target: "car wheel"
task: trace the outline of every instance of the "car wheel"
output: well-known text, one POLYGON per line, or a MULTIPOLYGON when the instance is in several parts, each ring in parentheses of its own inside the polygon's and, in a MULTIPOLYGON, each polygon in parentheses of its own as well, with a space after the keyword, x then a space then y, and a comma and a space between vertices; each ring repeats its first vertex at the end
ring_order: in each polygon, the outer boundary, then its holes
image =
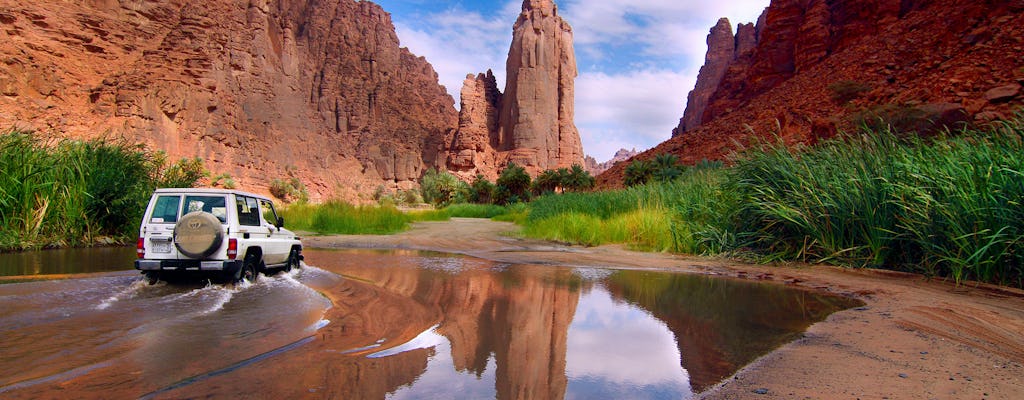
POLYGON ((254 284, 258 278, 258 260, 256 256, 250 255, 245 258, 237 279, 235 283, 240 283, 243 281, 247 281, 254 284))
POLYGON ((144 273, 144 277, 146 280, 147 284, 151 285, 155 285, 159 280, 160 277, 158 272, 154 271, 148 271, 144 273))
POLYGON ((297 249, 292 249, 289 255, 285 268, 284 267, 285 272, 290 272, 293 268, 297 269, 301 267, 301 266, 297 249))

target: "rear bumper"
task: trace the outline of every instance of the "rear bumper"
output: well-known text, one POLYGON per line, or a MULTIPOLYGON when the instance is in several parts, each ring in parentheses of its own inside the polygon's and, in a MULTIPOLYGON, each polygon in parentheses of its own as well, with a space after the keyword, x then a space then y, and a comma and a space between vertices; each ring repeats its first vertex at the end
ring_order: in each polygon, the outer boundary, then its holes
POLYGON ((214 260, 210 261, 190 260, 135 260, 135 269, 142 271, 187 271, 200 272, 204 271, 213 272, 224 272, 230 275, 235 273, 242 267, 242 260, 214 260))

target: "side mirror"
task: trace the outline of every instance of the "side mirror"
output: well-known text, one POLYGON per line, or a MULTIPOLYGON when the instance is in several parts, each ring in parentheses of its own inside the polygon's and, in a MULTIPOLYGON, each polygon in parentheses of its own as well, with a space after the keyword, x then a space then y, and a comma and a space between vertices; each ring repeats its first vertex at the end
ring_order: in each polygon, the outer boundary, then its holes
POLYGON ((285 223, 283 217, 278 217, 276 223, 275 222, 275 227, 279 228, 279 229, 283 227, 285 223))

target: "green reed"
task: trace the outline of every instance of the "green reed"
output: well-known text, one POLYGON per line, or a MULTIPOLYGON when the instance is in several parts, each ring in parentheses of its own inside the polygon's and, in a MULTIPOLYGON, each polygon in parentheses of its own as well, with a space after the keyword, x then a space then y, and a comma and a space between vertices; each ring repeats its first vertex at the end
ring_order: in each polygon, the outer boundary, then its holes
POLYGON ((965 131, 933 138, 906 137, 884 130, 867 130, 813 146, 793 148, 770 143, 740 155, 730 169, 691 169, 674 182, 640 186, 617 191, 547 195, 534 200, 521 223, 526 236, 587 245, 622 243, 643 249, 698 254, 741 254, 763 260, 793 260, 911 271, 951 278, 957 282, 974 280, 1024 287, 1024 147, 1024 115, 986 130, 965 131))
POLYGON ((969 279, 1021 286, 1023 215, 1021 204, 1024 193, 1024 150, 1020 117, 989 131, 967 131, 939 138, 901 137, 887 131, 870 131, 806 149, 788 149, 780 145, 770 145, 746 155, 734 166, 734 186, 742 197, 737 229, 738 234, 751 237, 758 251, 775 258, 916 271, 953 278, 957 283, 969 279))
POLYGON ((149 195, 155 185, 153 176, 159 165, 151 160, 158 159, 141 147, 123 142, 45 140, 33 133, 14 130, 0 134, 0 237, 0 250, 7 250, 87 244, 101 236, 123 239, 135 230, 149 195))

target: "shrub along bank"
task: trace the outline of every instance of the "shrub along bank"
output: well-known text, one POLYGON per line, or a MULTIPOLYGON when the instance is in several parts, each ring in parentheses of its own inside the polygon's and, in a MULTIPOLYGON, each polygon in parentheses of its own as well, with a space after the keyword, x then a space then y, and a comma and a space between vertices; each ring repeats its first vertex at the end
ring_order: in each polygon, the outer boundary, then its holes
POLYGON ((158 186, 190 187, 205 174, 200 159, 184 160, 168 166, 162 153, 150 152, 142 146, 125 142, 85 141, 46 141, 32 133, 13 130, 0 135, 0 251, 57 246, 89 245, 102 238, 116 241, 135 236, 141 215, 153 189, 158 186))
POLYGON ((873 130, 802 149, 770 144, 744 154, 728 169, 690 169, 668 183, 653 183, 613 192, 549 195, 534 200, 523 225, 527 236, 591 245, 606 243, 627 243, 643 249, 710 255, 740 255, 765 260, 793 260, 911 271, 961 280, 975 280, 1022 287, 1024 272, 1024 117, 1019 117, 987 131, 965 131, 952 136, 925 139, 897 135, 886 130, 873 130))

